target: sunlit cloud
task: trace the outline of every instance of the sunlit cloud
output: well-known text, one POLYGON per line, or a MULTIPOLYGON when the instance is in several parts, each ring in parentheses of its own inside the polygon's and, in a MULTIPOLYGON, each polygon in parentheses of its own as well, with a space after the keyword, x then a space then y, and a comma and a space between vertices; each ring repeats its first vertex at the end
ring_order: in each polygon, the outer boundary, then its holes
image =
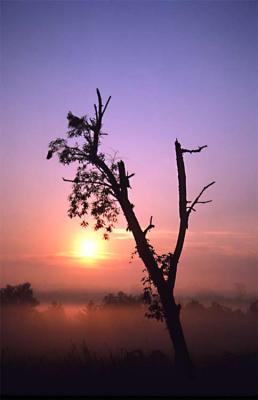
POLYGON ((95 254, 94 257, 83 256, 80 252, 74 250, 70 250, 68 251, 64 251, 58 252, 53 256, 56 257, 70 259, 74 260, 75 259, 84 259, 88 257, 89 259, 104 260, 113 257, 114 253, 113 253, 109 251, 103 251, 100 253, 95 254))
POLYGON ((126 229, 119 228, 115 228, 113 231, 113 233, 115 237, 115 239, 120 240, 127 240, 132 239, 132 233, 130 231, 126 231, 126 229))

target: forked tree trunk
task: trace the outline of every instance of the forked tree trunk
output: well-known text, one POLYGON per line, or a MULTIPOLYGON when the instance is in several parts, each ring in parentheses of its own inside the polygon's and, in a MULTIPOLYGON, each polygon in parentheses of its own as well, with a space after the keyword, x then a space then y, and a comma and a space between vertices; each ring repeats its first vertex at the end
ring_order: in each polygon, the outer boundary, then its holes
MULTIPOLYGON (((174 290, 177 272, 178 263, 182 252, 190 213, 194 210, 194 206, 199 203, 205 203, 210 201, 199 201, 202 194, 213 182, 205 187, 191 204, 191 206, 187 207, 188 203, 187 198, 186 175, 185 170, 183 154, 200 152, 206 146, 202 146, 197 149, 191 150, 183 149, 177 139, 175 145, 178 176, 179 196, 179 211, 180 223, 178 235, 174 253, 170 256, 168 277, 166 279, 158 265, 157 261, 146 237, 147 232, 154 227, 151 217, 149 226, 143 231, 133 210, 134 207, 129 200, 128 196, 129 178, 134 175, 127 175, 124 163, 122 160, 118 162, 119 180, 118 183, 112 173, 102 160, 98 159, 99 166, 106 174, 114 192, 116 198, 120 204, 128 224, 128 228, 133 234, 139 255, 145 266, 153 283, 157 289, 163 309, 167 327, 174 349, 176 370, 181 376, 188 377, 193 376, 193 366, 184 336, 182 326, 180 320, 180 310, 181 306, 176 304, 174 297, 174 290)), ((102 102, 101 97, 98 91, 99 103, 101 112, 102 102)))
MULTIPOLYGON (((169 278, 167 282, 164 278, 162 271, 159 269, 146 237, 146 232, 149 230, 142 231, 132 206, 128 198, 126 190, 120 198, 120 203, 128 223, 128 227, 132 231, 137 247, 138 252, 140 257, 144 263, 153 282, 157 289, 164 312, 167 329, 174 348, 176 373, 182 377, 189 377, 193 376, 193 364, 190 357, 186 342, 184 337, 183 330, 180 320, 180 306, 176 304, 173 293, 176 277, 177 267, 183 246, 187 226, 186 203, 186 189, 184 185, 184 194, 180 193, 180 206, 182 202, 182 197, 184 198, 185 212, 182 219, 182 210, 180 214, 181 218, 177 244, 174 255, 171 261, 169 278)), ((180 180, 178 185, 181 186, 180 180)))

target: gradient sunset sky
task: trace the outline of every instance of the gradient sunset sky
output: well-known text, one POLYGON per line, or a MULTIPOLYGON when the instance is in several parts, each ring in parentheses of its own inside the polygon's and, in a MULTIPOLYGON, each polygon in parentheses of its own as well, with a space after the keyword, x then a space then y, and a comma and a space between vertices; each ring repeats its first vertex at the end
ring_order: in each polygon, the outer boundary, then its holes
POLYGON ((104 131, 110 134, 104 137, 102 149, 111 155, 118 150, 118 157, 124 160, 130 173, 134 173, 130 195, 143 228, 147 226, 152 214, 155 227, 148 236, 159 252, 173 251, 178 225, 178 197, 174 142, 176 138, 188 149, 207 144, 208 148, 199 153, 185 156, 190 201, 208 182, 216 181, 204 197, 213 200, 212 204, 200 205, 191 219, 178 274, 177 289, 234 290, 235 283, 243 283, 249 293, 257 290, 257 225, 258 220, 257 175, 257 101, 257 1, 61 1, 1 1, 1 67, 2 71, 1 164, 1 285, 30 281, 34 287, 41 289, 63 288, 120 289, 130 291, 141 287, 142 266, 140 260, 129 263, 134 244, 132 237, 125 231, 126 225, 122 215, 116 230, 108 242, 102 241, 102 233, 80 228, 80 221, 67 218, 69 183, 62 182, 62 177, 73 178, 75 168, 59 166, 57 159, 46 161, 48 143, 57 137, 64 137, 67 127, 66 114, 70 110, 77 115, 92 114, 98 86, 105 100, 111 94, 112 99, 104 121, 104 131), (95 260, 75 256, 80 242, 93 235, 100 246, 95 260))

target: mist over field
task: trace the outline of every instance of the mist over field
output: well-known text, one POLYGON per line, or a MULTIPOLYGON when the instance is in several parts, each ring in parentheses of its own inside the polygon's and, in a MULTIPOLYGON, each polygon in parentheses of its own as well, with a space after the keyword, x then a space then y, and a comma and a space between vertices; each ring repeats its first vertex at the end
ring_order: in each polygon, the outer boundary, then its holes
MULTIPOLYGON (((125 306, 103 306, 89 302, 88 304, 63 304, 56 302, 51 304, 43 303, 35 309, 29 311, 12 308, 7 313, 4 309, 2 316, 2 347, 20 355, 32 354, 37 356, 56 353, 62 354, 74 345, 79 347, 85 342, 91 351, 103 355, 111 352, 118 352, 122 349, 149 351, 160 350, 169 355, 172 351, 168 333, 164 323, 143 316, 147 310, 144 304, 125 306)), ((251 303, 242 306, 242 311, 236 305, 231 308, 215 302, 205 305, 194 299, 185 303, 182 309, 182 322, 187 340, 194 358, 198 358, 221 355, 225 352, 234 352, 241 353, 255 351, 257 344, 257 322, 250 310, 251 303)))
MULTIPOLYGON (((34 307, 9 306, 2 309, 1 320, 3 328, 1 342, 3 369, 3 388, 5 393, 33 394, 38 393, 69 393, 67 386, 63 384, 63 375, 68 367, 70 378, 79 385, 73 388, 72 394, 85 393, 104 394, 105 392, 123 394, 123 388, 115 384, 118 366, 124 373, 122 380, 127 382, 129 374, 133 371, 142 374, 146 364, 148 368, 161 369, 165 375, 173 363, 173 351, 170 339, 164 323, 144 317, 147 307, 143 303, 109 304, 104 296, 100 302, 96 293, 95 302, 88 299, 83 303, 73 303, 46 302, 34 307), (47 373, 45 385, 40 384, 41 375, 45 370, 46 365, 49 374, 57 370, 62 382, 56 381, 52 382, 47 373), (108 381, 101 386, 91 383, 100 378, 105 364, 109 375, 108 381), (31 373, 39 386, 35 386, 28 377, 31 373), (93 378, 89 380, 89 370, 93 378), (110 383, 112 390, 108 389, 110 383), (19 369, 22 364, 24 369, 19 369)), ((214 301, 204 303, 196 299, 182 299, 182 308, 181 313, 182 323, 190 352, 199 375, 195 389, 191 386, 191 393, 207 393, 207 387, 202 385, 203 374, 207 374, 206 378, 211 386, 210 393, 242 393, 253 393, 257 388, 257 339, 258 335, 257 302, 248 296, 244 301, 235 298, 236 302, 229 298, 230 307, 214 301), (234 380, 241 375, 243 367, 247 373, 239 385, 233 384, 234 380)), ((162 387, 159 383, 153 393, 174 393, 176 386, 162 387)), ((151 393, 142 379, 136 390, 134 382, 131 390, 140 393, 151 393)), ((111 294, 111 298, 116 299, 120 296, 111 294)))
MULTIPOLYGON (((194 299, 197 299, 207 305, 215 301, 233 308, 239 308, 244 310, 248 307, 249 303, 256 300, 258 296, 258 289, 250 291, 244 283, 240 282, 232 283, 230 290, 220 290, 217 288, 212 289, 208 288, 196 289, 186 289, 188 290, 180 289, 176 289, 176 296, 177 300, 184 304, 194 299)), ((64 305, 71 305, 74 307, 80 307, 85 305, 89 301, 93 301, 100 304, 105 295, 109 293, 116 293, 120 290, 126 293, 129 293, 123 289, 110 287, 112 288, 100 289, 89 288, 83 289, 74 288, 76 289, 63 288, 49 289, 44 290, 35 288, 34 292, 41 304, 51 304, 53 301, 62 303, 64 305)), ((140 296, 144 288, 140 284, 132 291, 129 292, 135 296, 140 296)))

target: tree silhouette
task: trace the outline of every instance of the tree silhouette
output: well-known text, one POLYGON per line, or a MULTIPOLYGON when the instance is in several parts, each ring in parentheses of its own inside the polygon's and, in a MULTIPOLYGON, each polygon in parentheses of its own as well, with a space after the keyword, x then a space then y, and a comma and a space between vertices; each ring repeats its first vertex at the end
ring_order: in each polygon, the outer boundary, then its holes
POLYGON ((13 285, 8 285, 4 288, 0 288, 0 301, 1 305, 6 306, 28 306, 33 307, 39 304, 39 301, 34 297, 33 290, 30 283, 29 282, 25 282, 25 283, 17 285, 11 286, 13 285))
POLYGON ((143 302, 142 296, 136 296, 129 294, 124 293, 123 291, 120 291, 116 294, 111 293, 107 294, 102 300, 102 303, 104 307, 112 306, 119 306, 117 307, 124 306, 134 306, 142 304, 143 302))
POLYGON ((95 230, 104 229, 104 238, 107 239, 117 221, 117 217, 121 209, 127 221, 127 230, 131 231, 136 243, 136 252, 143 261, 147 274, 142 280, 145 287, 145 297, 149 305, 149 316, 165 321, 175 350, 175 362, 178 372, 185 374, 192 374, 193 367, 184 336, 180 320, 180 304, 176 304, 174 293, 178 264, 182 251, 190 216, 197 205, 210 202, 200 200, 202 195, 215 181, 204 187, 193 201, 187 201, 186 178, 183 155, 201 152, 206 146, 202 146, 197 149, 190 150, 182 148, 177 139, 175 143, 179 189, 179 207, 180 225, 176 245, 173 253, 158 255, 147 237, 148 232, 154 227, 152 216, 148 225, 144 230, 140 225, 134 211, 134 205, 129 201, 128 191, 133 174, 127 173, 124 161, 120 160, 117 162, 115 158, 111 159, 99 150, 102 136, 107 134, 102 131, 103 118, 111 97, 103 104, 101 94, 97 88, 98 105, 94 104, 95 117, 91 118, 84 116, 80 118, 69 112, 67 117, 68 121, 67 139, 58 138, 50 143, 47 159, 51 158, 54 153, 58 153, 59 161, 64 164, 78 163, 77 172, 73 180, 63 178, 64 181, 73 183, 72 192, 69 197, 70 205, 68 214, 71 218, 77 216, 82 219, 81 225, 86 228, 89 224, 85 218, 90 213, 95 219, 95 230), (71 144, 72 139, 77 139, 82 142, 71 144))

